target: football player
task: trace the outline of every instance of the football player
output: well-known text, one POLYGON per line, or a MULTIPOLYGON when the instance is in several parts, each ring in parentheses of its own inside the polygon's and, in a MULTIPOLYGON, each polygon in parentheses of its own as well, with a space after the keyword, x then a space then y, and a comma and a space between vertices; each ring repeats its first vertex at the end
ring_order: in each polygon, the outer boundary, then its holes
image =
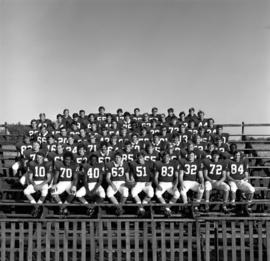
MULTIPOLYGON (((179 165, 176 161, 172 161, 171 162, 169 153, 166 150, 162 155, 162 161, 160 161, 156 162, 155 169, 155 176, 154 180, 156 187, 156 192, 155 194, 158 199, 162 204, 166 205, 166 202, 164 198, 163 199, 163 194, 167 191, 168 193, 172 195, 172 197, 169 202, 169 204, 174 204, 179 199, 180 195, 179 191, 177 187, 178 185, 179 169, 179 165)), ((171 211, 169 206, 167 205, 164 210, 165 216, 169 217, 170 215, 171 217, 171 211)))
POLYGON ((126 182, 130 182, 129 175, 129 168, 128 164, 124 161, 122 160, 122 156, 120 152, 116 152, 114 156, 114 160, 113 161, 108 163, 107 165, 106 176, 106 180, 108 185, 107 192, 107 196, 111 202, 117 206, 116 212, 117 216, 123 214, 123 209, 121 205, 125 203, 129 194, 129 191, 127 185, 126 187, 126 182), (119 203, 115 196, 115 194, 119 191, 121 195, 121 199, 119 203))
MULTIPOLYGON (((180 193, 184 204, 188 204, 187 192, 190 190, 197 192, 196 202, 198 203, 201 201, 204 191, 204 181, 202 165, 199 161, 195 160, 195 155, 194 151, 190 151, 188 154, 188 160, 184 159, 180 161, 180 172, 179 177, 180 189, 180 193)), ((196 205, 194 209, 194 210, 198 212, 198 208, 196 205)), ((193 214, 193 212, 190 213, 193 214)))
POLYGON ((148 204, 151 199, 154 195, 154 191, 152 185, 152 179, 154 171, 154 166, 153 162, 144 160, 144 153, 140 151, 137 155, 137 159, 131 163, 131 169, 130 167, 131 175, 131 181, 135 181, 135 185, 131 190, 131 194, 134 199, 138 205, 139 207, 138 211, 138 215, 143 216, 144 216, 145 212, 143 205, 148 204), (138 194, 142 192, 142 190, 145 194, 145 196, 143 200, 141 200, 138 194))
POLYGON ((236 193, 238 189, 243 192, 246 193, 248 200, 247 211, 249 212, 251 211, 250 206, 251 203, 255 192, 255 188, 248 182, 248 177, 249 175, 248 170, 248 166, 247 162, 243 159, 241 157, 241 153, 240 151, 236 151, 234 155, 234 159, 232 160, 228 163, 227 174, 228 181, 231 189, 231 199, 232 205, 235 205, 236 193))
POLYGON ((198 122, 198 118, 196 114, 195 115, 195 110, 193 107, 189 109, 189 113, 185 118, 185 119, 187 122, 194 121, 195 126, 197 126, 198 122))
POLYGON ((204 162, 204 168, 205 190, 205 197, 206 203, 205 208, 207 212, 209 209, 209 204, 210 194, 213 188, 222 191, 223 191, 223 204, 222 209, 226 214, 228 211, 226 204, 227 204, 230 190, 229 184, 225 183, 226 177, 226 166, 225 162, 220 160, 219 158, 220 154, 220 152, 216 150, 215 149, 212 153, 212 159, 204 162))
POLYGON ((63 204, 61 198, 60 200, 60 195, 66 191, 68 194, 68 196, 65 201, 64 204, 71 203, 76 193, 76 188, 78 180, 77 167, 75 163, 73 161, 73 154, 70 152, 65 152, 63 158, 63 162, 58 160, 55 164, 55 173, 53 177, 53 181, 51 189, 51 194, 52 196, 59 205, 60 203, 60 214, 62 215, 66 215, 68 214, 68 210, 64 207, 61 205, 63 204))
MULTIPOLYGON (((84 186, 79 189, 76 193, 76 197, 78 197, 79 201, 83 203, 84 204, 88 204, 88 202, 85 198, 85 195, 92 197, 96 195, 99 197, 98 201, 99 203, 103 201, 105 197, 105 191, 103 187, 101 186, 104 174, 104 165, 98 163, 98 156, 94 153, 92 153, 89 158, 89 162, 84 164, 82 169, 83 173, 84 181, 84 186)), ((94 212, 94 208, 90 206, 87 206, 87 210, 89 217, 90 215, 91 217, 94 212)))
MULTIPOLYGON (((36 154, 36 158, 35 160, 30 162, 28 168, 28 177, 27 181, 28 185, 24 190, 24 194, 29 200, 31 204, 43 204, 48 193, 49 186, 48 188, 48 186, 51 181, 51 174, 52 168, 50 163, 44 161, 45 156, 43 152, 37 152, 36 154), (36 201, 32 195, 39 191, 41 192, 41 196, 37 202, 36 201)), ((33 213, 32 213, 34 217, 38 217, 40 214, 41 207, 37 206, 36 207, 33 213)))
POLYGON ((25 172, 26 169, 23 168, 23 155, 24 151, 28 149, 32 149, 32 144, 30 140, 30 136, 27 134, 23 136, 23 141, 16 144, 16 148, 17 152, 16 162, 12 165, 13 176, 16 176, 18 172, 19 169, 23 171, 21 172, 25 172))

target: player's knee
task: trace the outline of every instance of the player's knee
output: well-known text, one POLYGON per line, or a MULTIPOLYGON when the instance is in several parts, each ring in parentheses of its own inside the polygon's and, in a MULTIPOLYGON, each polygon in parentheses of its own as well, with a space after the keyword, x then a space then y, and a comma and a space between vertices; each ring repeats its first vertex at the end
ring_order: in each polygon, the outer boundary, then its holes
POLYGON ((173 198, 178 199, 180 198, 180 192, 178 190, 174 190, 176 191, 173 193, 173 198))
POLYGON ((30 186, 26 187, 23 191, 25 195, 30 195, 31 193, 31 191, 29 187, 30 186))
POLYGON ((85 196, 86 194, 86 192, 81 189, 76 192, 76 197, 80 198, 85 196))
POLYGON ((155 194, 157 198, 161 198, 163 194, 163 191, 159 190, 156 190, 155 194))
POLYGON ((249 193, 253 193, 251 194, 255 193, 255 186, 254 188, 251 184, 249 187, 249 193))
POLYGON ((124 187, 120 190, 121 195, 126 198, 128 197, 129 193, 128 188, 124 187))
POLYGON ((236 193, 236 192, 238 188, 235 183, 231 182, 230 184, 230 188, 231 192, 236 193))
POLYGON ((12 166, 12 170, 16 172, 18 171, 20 165, 19 162, 15 162, 12 166))
POLYGON ((98 194, 100 198, 104 199, 106 197, 105 192, 105 191, 102 187, 102 190, 101 188, 98 194))
POLYGON ((111 186, 110 185, 107 189, 107 193, 106 193, 108 198, 110 198, 114 196, 116 192, 115 193, 111 186))
POLYGON ((154 190, 151 186, 151 189, 150 187, 146 193, 146 196, 149 198, 153 198, 154 196, 154 190))
POLYGON ((208 182, 205 182, 205 191, 211 191, 212 190, 212 186, 210 182, 206 181, 208 182))
POLYGON ((22 186, 26 185, 26 176, 24 175, 20 178, 19 182, 20 182, 22 186))
POLYGON ((138 194, 138 190, 134 189, 133 190, 132 188, 131 193, 132 198, 133 198, 137 197, 139 193, 138 194))
POLYGON ((223 189, 225 192, 229 192, 231 189, 229 185, 225 183, 224 182, 223 189))

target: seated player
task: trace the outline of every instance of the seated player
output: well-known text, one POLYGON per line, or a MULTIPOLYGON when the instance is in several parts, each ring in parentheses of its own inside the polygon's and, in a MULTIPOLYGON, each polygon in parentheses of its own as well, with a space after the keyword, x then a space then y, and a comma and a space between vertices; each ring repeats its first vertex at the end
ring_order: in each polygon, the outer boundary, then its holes
MULTIPOLYGON (((179 184, 180 182, 180 193, 184 204, 188 203, 187 193, 190 189, 191 190, 198 193, 197 194, 196 202, 200 202, 202 198, 204 191, 204 181, 202 167, 201 163, 199 161, 195 160, 195 155, 194 151, 190 151, 188 154, 187 160, 185 159, 181 160, 180 167, 179 184)), ((196 205, 194 209, 194 210, 198 212, 198 208, 196 205)), ((193 215, 193 213, 191 210, 191 214, 193 215)))
POLYGON ((209 204, 210 194, 213 188, 222 191, 223 191, 223 204, 222 209, 226 214, 228 211, 226 204, 228 201, 229 193, 230 189, 229 185, 225 183, 226 177, 226 166, 225 162, 220 160, 219 158, 220 156, 220 152, 216 150, 215 149, 212 153, 212 159, 207 161, 204 161, 204 165, 205 191, 205 196, 206 204, 205 208, 207 212, 209 209, 209 204))
POLYGON ((13 176, 16 176, 18 172, 18 170, 22 170, 22 172, 26 172, 24 171, 27 169, 23 168, 23 155, 24 151, 28 149, 32 149, 32 144, 30 140, 30 136, 27 134, 23 136, 23 141, 16 144, 16 148, 17 152, 16 162, 12 165, 13 176))
POLYGON ((119 203, 115 196, 115 194, 119 191, 121 195, 121 198, 120 203, 123 204, 125 203, 129 194, 128 187, 126 186, 126 182, 129 182, 129 169, 128 164, 124 161, 122 159, 122 155, 120 152, 116 152, 114 156, 114 160, 113 161, 108 163, 107 165, 106 176, 106 180, 108 184, 107 192, 107 196, 111 202, 117 206, 116 214, 119 215, 123 214, 123 209, 121 205, 119 203))
MULTIPOLYGON (((169 204, 173 204, 178 200, 180 196, 179 192, 177 188, 178 184, 179 169, 179 165, 176 161, 172 161, 171 162, 169 153, 166 150, 162 155, 162 160, 157 162, 156 161, 155 170, 155 177, 154 181, 156 186, 156 192, 155 194, 158 199, 162 204, 166 205, 166 202, 164 198, 163 199, 163 194, 167 191, 168 193, 172 195, 172 197, 169 203, 169 204)), ((171 211, 169 206, 166 206, 164 210, 165 214, 167 217, 171 216, 171 211)))
POLYGON ((35 204, 38 203, 38 205, 35 209, 33 213, 34 218, 35 217, 39 217, 41 208, 39 206, 41 203, 42 205, 45 200, 46 196, 47 196, 49 187, 48 186, 51 180, 51 173, 52 169, 50 163, 44 161, 45 156, 43 152, 37 152, 35 161, 31 161, 29 164, 28 169, 28 177, 27 181, 28 185, 24 190, 24 194, 29 200, 31 204, 35 204), (32 195, 39 191, 41 192, 41 196, 37 203, 36 201, 32 195))
MULTIPOLYGON (((105 191, 103 187, 101 185, 103 179, 104 173, 104 165, 99 163, 98 162, 98 158, 97 154, 94 153, 90 155, 89 159, 89 163, 85 163, 83 166, 82 170, 84 179, 84 186, 79 189, 76 194, 76 197, 78 197, 79 201, 83 203, 84 204, 88 204, 88 201, 83 197, 86 195, 91 196, 95 196, 96 194, 99 198, 99 202, 103 201, 105 197, 105 191)), ((89 216, 93 215, 94 209, 94 208, 87 206, 89 216)))
POLYGON ((130 166, 131 176, 131 181, 135 180, 135 185, 131 190, 131 194, 134 199, 139 206, 139 208, 138 215, 143 216, 144 216, 145 212, 143 205, 148 204, 151 199, 154 195, 154 191, 152 185, 152 179, 154 171, 154 165, 152 161, 145 161, 143 152, 139 152, 141 153, 138 153, 136 161, 131 162, 131 168, 130 166), (141 200, 138 194, 142 192, 142 190, 145 194, 145 196, 143 200, 141 200))
MULTIPOLYGON (((51 194, 52 196, 58 204, 62 204, 62 201, 59 196, 66 192, 68 193, 68 197, 66 199, 64 203, 67 204, 67 203, 71 203, 75 195, 78 178, 77 171, 76 172, 77 167, 75 163, 73 161, 73 154, 70 152, 65 152, 63 156, 63 162, 61 161, 56 161, 55 164, 55 173, 53 179, 52 187, 51 190, 51 194)), ((61 206, 60 211, 61 215, 66 215, 69 213, 68 212, 66 208, 61 206)))
POLYGON ((251 211, 250 206, 251 203, 255 192, 255 188, 248 182, 248 176, 249 176, 247 163, 243 158, 242 160, 240 151, 236 151, 234 155, 234 159, 230 161, 229 160, 227 171, 227 176, 231 190, 231 201, 232 205, 235 205, 236 193, 238 189, 243 192, 246 193, 248 200, 247 211, 249 212, 251 211))

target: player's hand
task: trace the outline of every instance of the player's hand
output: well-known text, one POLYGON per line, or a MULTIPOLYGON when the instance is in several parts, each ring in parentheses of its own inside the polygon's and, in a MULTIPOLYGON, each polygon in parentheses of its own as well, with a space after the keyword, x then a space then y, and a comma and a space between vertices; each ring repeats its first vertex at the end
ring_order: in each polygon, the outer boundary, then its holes
POLYGON ((40 189, 40 185, 33 185, 35 191, 39 191, 40 189))
POLYGON ((71 189, 71 194, 74 195, 76 194, 76 186, 72 186, 71 189))
POLYGON ((162 189, 162 188, 158 183, 157 188, 157 190, 161 191, 162 189))
POLYGON ((146 182, 146 186, 151 186, 151 182, 146 182))
POLYGON ((182 191, 186 189, 187 188, 183 185, 180 185, 180 190, 182 191))
POLYGON ((53 193, 57 191, 57 186, 55 185, 54 184, 51 188, 51 192, 53 193))

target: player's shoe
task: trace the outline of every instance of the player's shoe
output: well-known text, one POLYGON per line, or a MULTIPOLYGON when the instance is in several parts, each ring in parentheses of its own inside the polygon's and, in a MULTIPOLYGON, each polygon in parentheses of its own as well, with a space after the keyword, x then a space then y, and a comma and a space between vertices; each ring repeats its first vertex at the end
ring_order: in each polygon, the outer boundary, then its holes
POLYGON ((139 208, 138 211, 137 215, 139 216, 137 217, 144 217, 146 212, 144 208, 139 208))
POLYGON ((209 203, 206 203, 205 206, 205 212, 208 213, 210 208, 209 205, 209 203))
POLYGON ((93 216, 95 211, 94 207, 91 207, 87 209, 87 214, 90 218, 91 217, 93 216))
POLYGON ((123 214, 124 212, 123 208, 121 206, 117 206, 116 209, 116 215, 119 216, 123 214))
POLYGON ((225 206, 227 205, 223 205, 221 206, 221 210, 224 214, 228 214, 229 213, 229 209, 225 206))
POLYGON ((35 218, 39 218, 41 216, 42 212, 42 206, 36 206, 34 210, 32 212, 32 216, 35 218))
POLYGON ((172 211, 170 209, 166 208, 165 207, 164 212, 165 217, 167 217, 168 218, 172 216, 172 211))
POLYGON ((60 215, 62 218, 66 218, 69 214, 69 210, 68 212, 67 208, 60 208, 60 215))

